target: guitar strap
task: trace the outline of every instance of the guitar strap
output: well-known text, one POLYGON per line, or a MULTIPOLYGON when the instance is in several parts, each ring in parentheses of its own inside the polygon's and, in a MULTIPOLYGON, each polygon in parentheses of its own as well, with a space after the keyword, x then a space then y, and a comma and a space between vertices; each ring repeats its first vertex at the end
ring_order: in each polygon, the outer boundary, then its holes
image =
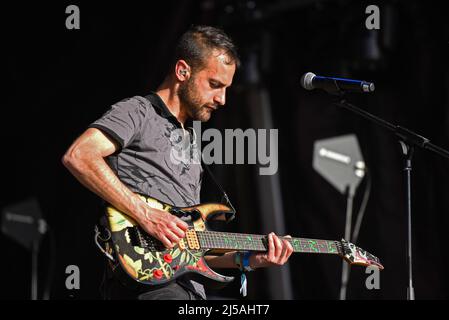
MULTIPOLYGON (((228 196, 221 184, 217 181, 214 175, 208 165, 204 162, 203 157, 202 150, 198 150, 200 154, 199 157, 201 161, 201 166, 206 169, 207 172, 210 177, 215 185, 216 185, 222 194, 221 203, 224 199, 225 200, 227 205, 232 209, 232 212, 226 214, 225 219, 227 223, 231 221, 235 218, 236 211, 234 207, 230 201, 228 196)), ((189 127, 187 128, 190 132, 191 139, 190 144, 192 145, 196 145, 196 142, 197 138, 195 129, 193 127, 189 127)))
POLYGON ((227 205, 229 205, 229 206, 232 210, 233 211, 228 214, 227 214, 225 218, 227 223, 231 221, 235 218, 236 211, 223 187, 221 185, 215 178, 215 177, 207 164, 205 164, 203 160, 201 161, 203 166, 206 170, 214 183, 218 188, 222 194, 222 203, 224 199, 225 200, 227 205))

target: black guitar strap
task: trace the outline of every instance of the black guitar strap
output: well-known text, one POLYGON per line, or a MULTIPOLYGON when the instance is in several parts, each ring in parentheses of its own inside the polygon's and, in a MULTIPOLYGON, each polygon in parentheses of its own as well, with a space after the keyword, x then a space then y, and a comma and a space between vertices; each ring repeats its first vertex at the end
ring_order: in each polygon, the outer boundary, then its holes
POLYGON ((205 168, 215 185, 218 187, 222 194, 222 203, 224 198, 224 201, 225 199, 227 205, 229 205, 232 210, 232 212, 226 215, 226 222, 228 222, 232 221, 235 217, 236 211, 234 207, 230 201, 228 196, 224 189, 221 185, 215 178, 215 177, 207 164, 205 164, 201 157, 202 166, 205 168))
MULTIPOLYGON (((225 200, 227 205, 232 209, 232 212, 226 214, 225 218, 226 222, 228 222, 232 221, 235 217, 236 211, 223 187, 221 185, 216 179, 214 175, 208 165, 204 162, 202 154, 202 150, 199 150, 200 154, 201 164, 203 168, 205 168, 208 174, 211 178, 214 183, 218 188, 222 194, 222 198, 221 201, 222 203, 224 199, 225 200)), ((191 144, 194 144, 197 137, 194 128, 190 127, 187 128, 191 131, 190 137, 191 135, 191 144)))

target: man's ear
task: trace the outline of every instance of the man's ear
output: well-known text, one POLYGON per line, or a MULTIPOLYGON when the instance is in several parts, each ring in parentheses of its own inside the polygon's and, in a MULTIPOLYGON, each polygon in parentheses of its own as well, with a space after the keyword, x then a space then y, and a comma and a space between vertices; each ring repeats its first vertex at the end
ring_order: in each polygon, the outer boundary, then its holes
POLYGON ((185 81, 189 79, 190 77, 191 68, 190 67, 185 60, 178 60, 175 67, 175 74, 176 78, 180 81, 185 81))

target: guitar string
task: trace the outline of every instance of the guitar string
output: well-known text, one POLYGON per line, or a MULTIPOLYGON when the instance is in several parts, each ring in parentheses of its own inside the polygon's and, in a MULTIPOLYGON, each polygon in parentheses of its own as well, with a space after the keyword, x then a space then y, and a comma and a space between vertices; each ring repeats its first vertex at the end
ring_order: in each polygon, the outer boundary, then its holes
MULTIPOLYGON (((196 231, 198 236, 205 246, 217 246, 233 249, 231 248, 245 247, 245 249, 259 249, 266 250, 266 246, 261 241, 267 236, 261 235, 249 235, 234 233, 224 233, 212 231, 196 231), (235 246, 230 243, 226 243, 226 241, 223 237, 231 238, 229 240, 235 242, 235 246), (248 239, 249 236, 252 239, 248 239)), ((318 239, 290 238, 283 238, 293 244, 295 251, 301 250, 299 251, 333 253, 339 250, 338 242, 334 241, 318 239), (299 243, 299 245, 295 244, 294 242, 299 243)))
MULTIPOLYGON (((195 231, 203 247, 207 247, 214 248, 219 247, 225 249, 237 249, 242 248, 242 250, 267 251, 265 237, 264 235, 233 233, 228 233, 213 231, 195 231), (230 239, 227 244, 225 238, 230 239)), ((327 253, 341 253, 341 244, 339 241, 335 241, 319 239, 293 238, 280 237, 290 242, 294 248, 294 252, 327 253)))

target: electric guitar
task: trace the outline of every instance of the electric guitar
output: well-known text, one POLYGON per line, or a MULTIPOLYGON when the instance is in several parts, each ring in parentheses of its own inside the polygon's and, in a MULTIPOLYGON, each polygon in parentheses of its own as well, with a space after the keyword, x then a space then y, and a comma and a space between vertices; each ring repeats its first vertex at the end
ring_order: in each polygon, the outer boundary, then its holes
MULTIPOLYGON (((126 284, 135 287, 150 285, 155 286, 164 284, 180 277, 185 277, 190 279, 201 278, 210 285, 220 286, 233 281, 234 277, 222 275, 212 270, 205 261, 204 256, 208 254, 219 254, 231 251, 253 251, 262 252, 267 251, 267 235, 261 235, 219 232, 207 230, 206 225, 207 220, 225 220, 234 213, 228 206, 216 203, 209 203, 183 208, 174 207, 153 198, 140 196, 151 207, 166 211, 179 217, 190 216, 191 222, 184 238, 171 249, 165 248, 160 241, 146 233, 132 218, 110 206, 106 207, 106 213, 110 235, 109 240, 106 244, 106 250, 117 263, 111 263, 113 272, 126 284)), ((343 239, 339 241, 320 240, 301 238, 284 238, 291 242, 294 252, 309 253, 332 254, 338 255, 352 265, 376 266, 382 271, 383 267, 378 258, 348 242, 343 239)))

